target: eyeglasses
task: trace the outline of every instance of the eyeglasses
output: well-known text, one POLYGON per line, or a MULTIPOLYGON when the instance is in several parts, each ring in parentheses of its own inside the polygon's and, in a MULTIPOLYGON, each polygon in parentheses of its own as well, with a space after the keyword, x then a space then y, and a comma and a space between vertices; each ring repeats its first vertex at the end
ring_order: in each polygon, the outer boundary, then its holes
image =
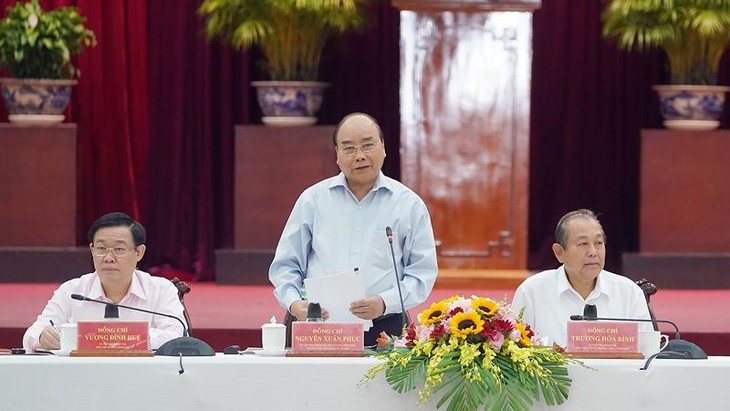
POLYGON ((351 145, 343 146, 338 148, 340 152, 344 155, 349 156, 355 155, 358 149, 358 148, 364 153, 369 153, 374 151, 378 145, 379 141, 374 142, 367 142, 360 145, 351 145))
POLYGON ((93 249, 93 253, 95 256, 102 257, 106 256, 110 250, 112 252, 113 256, 118 257, 122 257, 126 255, 130 251, 134 248, 130 249, 119 247, 110 248, 102 246, 94 246, 93 249))

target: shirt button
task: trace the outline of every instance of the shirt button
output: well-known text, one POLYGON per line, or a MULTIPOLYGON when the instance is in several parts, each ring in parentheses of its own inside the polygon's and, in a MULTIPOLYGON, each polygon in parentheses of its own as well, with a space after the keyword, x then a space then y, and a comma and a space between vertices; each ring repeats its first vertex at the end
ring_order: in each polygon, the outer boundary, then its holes
POLYGON ((358 250, 356 250, 352 251, 356 254, 358 253, 358 250))
POLYGON ((356 227, 355 230, 356 232, 360 232, 360 228, 358 227, 356 227))

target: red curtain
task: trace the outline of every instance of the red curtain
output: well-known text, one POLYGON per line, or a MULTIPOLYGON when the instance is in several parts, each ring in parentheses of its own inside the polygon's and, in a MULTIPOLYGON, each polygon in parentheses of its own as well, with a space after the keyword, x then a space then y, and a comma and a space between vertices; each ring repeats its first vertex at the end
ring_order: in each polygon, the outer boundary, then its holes
POLYGON ((151 254, 146 264, 166 269, 188 271, 197 280, 212 280, 214 276, 214 249, 232 243, 233 171, 233 129, 235 124, 247 122, 251 103, 248 97, 249 63, 246 54, 234 52, 215 43, 209 44, 203 34, 202 20, 195 13, 200 0, 165 0, 149 2, 150 94, 151 117, 150 122, 150 205, 147 217, 150 234, 148 243, 151 254))
POLYGON ((657 99, 650 87, 662 82, 661 54, 657 51, 646 53, 626 53, 601 37, 600 13, 603 6, 599 1, 543 0, 542 7, 534 15, 530 156, 529 267, 537 269, 556 266, 550 247, 554 240, 555 223, 565 212, 578 208, 590 208, 599 214, 608 238, 607 267, 619 270, 622 251, 635 250, 638 244, 638 200, 640 129, 661 127, 657 99))

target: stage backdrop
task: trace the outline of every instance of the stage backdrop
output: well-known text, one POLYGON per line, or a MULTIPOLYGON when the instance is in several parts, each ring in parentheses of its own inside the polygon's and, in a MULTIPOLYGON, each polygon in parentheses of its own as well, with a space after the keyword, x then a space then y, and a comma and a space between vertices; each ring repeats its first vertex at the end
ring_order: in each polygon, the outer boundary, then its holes
MULTIPOLYGON (((214 279, 213 250, 233 246, 233 125, 259 123, 259 115, 249 81, 264 78, 256 69, 257 52, 239 53, 217 43, 207 43, 202 32, 202 22, 195 12, 201 0, 40 0, 45 8, 71 4, 78 6, 100 41, 76 60, 83 74, 74 93, 68 121, 78 123, 78 244, 84 245, 86 228, 103 213, 122 209, 142 221, 149 230, 148 251, 142 266, 179 270, 198 280, 214 279)), ((625 54, 600 37, 600 11, 605 1, 542 0, 542 8, 534 13, 534 33, 530 153, 529 268, 538 269, 556 265, 550 252, 555 222, 566 210, 587 206, 600 214, 609 239, 608 268, 619 270, 621 252, 638 248, 639 129, 659 127, 658 105, 650 85, 664 81, 662 53, 658 52, 625 54)), ((320 117, 323 124, 334 124, 346 113, 357 110, 369 112, 381 122, 387 139, 386 174, 399 178, 399 89, 398 12, 385 0, 375 0, 370 8, 372 24, 366 31, 346 36, 327 47, 321 78, 331 83, 320 117)), ((3 10, 15 1, 0 0, 3 10)), ((723 84, 728 84, 728 72, 722 71, 723 84)))

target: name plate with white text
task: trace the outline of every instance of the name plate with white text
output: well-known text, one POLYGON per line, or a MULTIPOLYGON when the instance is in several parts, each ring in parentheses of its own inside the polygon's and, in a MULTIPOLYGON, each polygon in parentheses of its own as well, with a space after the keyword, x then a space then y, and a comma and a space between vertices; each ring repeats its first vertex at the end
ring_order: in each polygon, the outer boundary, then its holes
POLYGON ((145 321, 78 321, 77 326, 77 350, 71 352, 71 356, 140 356, 153 355, 149 348, 149 323, 145 321))
POLYGON ((567 351, 578 358, 643 358, 638 349, 638 323, 632 322, 588 321, 568 321, 567 326, 567 351))
POLYGON ((292 323, 292 349, 288 355, 293 356, 362 356, 364 352, 364 340, 363 323, 313 322, 305 322, 297 321, 292 323))

